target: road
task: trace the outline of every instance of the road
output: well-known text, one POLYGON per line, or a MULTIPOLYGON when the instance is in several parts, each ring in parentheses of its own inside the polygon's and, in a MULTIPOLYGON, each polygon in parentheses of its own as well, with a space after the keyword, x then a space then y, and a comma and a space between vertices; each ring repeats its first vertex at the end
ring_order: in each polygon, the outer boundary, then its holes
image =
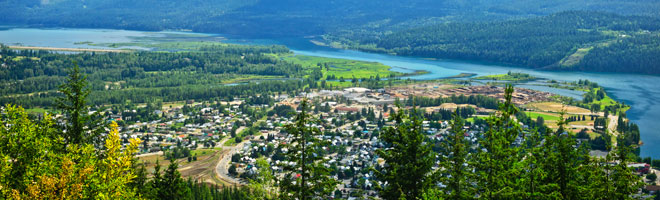
MULTIPOLYGON (((228 171, 231 161, 231 156, 236 153, 243 148, 246 142, 251 140, 245 140, 240 143, 229 147, 223 146, 223 150, 219 160, 216 166, 215 172, 219 178, 233 185, 237 185, 240 186, 248 184, 246 181, 230 176, 228 171)), ((256 139, 262 136, 266 137, 268 133, 262 133, 254 136, 256 139)), ((220 145, 224 145, 225 142, 231 138, 228 137, 221 140, 220 145)), ((247 127, 241 127, 236 131, 239 133, 247 127)))
POLYGON ((163 151, 156 151, 158 152, 149 153, 141 154, 134 156, 137 157, 143 157, 155 155, 163 155, 163 151))
MULTIPOLYGON (((236 153, 242 148, 246 141, 244 141, 236 145, 229 147, 223 147, 223 151, 218 162, 216 166, 216 170, 215 171, 219 178, 231 184, 236 185, 245 185, 245 182, 237 178, 230 176, 228 171, 231 161, 231 156, 236 153)), ((219 143, 222 145, 230 138, 225 138, 219 143)))
MULTIPOLYGON (((236 153, 240 149, 241 149, 247 140, 233 146, 225 147, 224 145, 231 137, 226 137, 219 142, 219 145, 222 146, 223 150, 219 160, 216 166, 215 172, 219 178, 233 185, 244 185, 244 181, 242 181, 229 175, 228 171, 229 165, 231 161, 231 156, 236 153)), ((246 127, 241 127, 235 132, 239 133, 246 127)))

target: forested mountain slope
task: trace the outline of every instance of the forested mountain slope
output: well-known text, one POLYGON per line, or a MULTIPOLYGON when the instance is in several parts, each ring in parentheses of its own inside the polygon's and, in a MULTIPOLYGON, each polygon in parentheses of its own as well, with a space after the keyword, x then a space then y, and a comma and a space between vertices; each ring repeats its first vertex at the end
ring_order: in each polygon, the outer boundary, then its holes
POLYGON ((115 28, 145 30, 186 29, 203 32, 228 33, 252 36, 300 36, 322 34, 334 31, 350 29, 379 30, 386 31, 454 21, 488 21, 544 15, 567 10, 591 10, 611 12, 628 15, 660 15, 660 2, 652 0, 627 1, 619 0, 546 0, 521 1, 509 0, 443 0, 397 0, 375 1, 333 0, 191 0, 184 1, 171 0, 0 0, 0 22, 12 24, 25 24, 50 27, 57 26, 66 27, 115 28))
POLYGON ((341 44, 345 47, 392 54, 438 58, 478 60, 536 68, 544 68, 612 72, 626 72, 660 74, 660 61, 656 55, 660 55, 660 19, 651 17, 625 16, 607 13, 582 11, 569 11, 546 16, 526 19, 495 22, 453 23, 439 24, 389 33, 369 35, 353 34, 328 34, 326 40, 341 44))

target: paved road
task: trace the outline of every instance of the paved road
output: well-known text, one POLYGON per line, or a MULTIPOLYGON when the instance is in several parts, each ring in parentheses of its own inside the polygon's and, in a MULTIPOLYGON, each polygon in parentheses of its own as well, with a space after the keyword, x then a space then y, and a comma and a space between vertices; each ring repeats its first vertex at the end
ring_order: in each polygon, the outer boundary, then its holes
MULTIPOLYGON (((233 146, 227 147, 224 146, 225 142, 231 138, 227 137, 220 141, 219 144, 223 149, 222 153, 216 167, 215 173, 217 174, 219 178, 233 185, 244 185, 244 181, 242 181, 229 175, 228 171, 229 165, 231 161, 231 156, 237 152, 238 150, 242 148, 246 141, 240 143, 233 146)), ((246 127, 240 127, 237 131, 238 134, 246 127)))
MULTIPOLYGON (((220 158, 216 166, 215 172, 219 178, 233 185, 244 185, 248 183, 243 180, 230 176, 228 172, 228 168, 230 167, 231 160, 231 156, 236 153, 241 149, 242 149, 245 143, 250 140, 245 140, 240 143, 230 147, 223 146, 223 151, 224 153, 220 155, 220 158)), ((259 138, 260 135, 266 137, 268 133, 255 134, 255 138, 259 138)), ((229 137, 221 140, 220 144, 223 145, 226 141, 230 139, 229 137)), ((241 131, 246 127, 241 127, 236 131, 239 132, 241 131)))
MULTIPOLYGON (((219 141, 224 153, 220 155, 220 159, 215 167, 215 172, 219 178, 233 185, 244 185, 248 183, 238 178, 235 178, 229 175, 229 168, 231 161, 231 156, 238 152, 239 150, 243 149, 243 147, 248 140, 245 140, 242 142, 233 146, 228 147, 223 145, 231 138, 228 137, 219 141)), ((255 138, 259 138, 259 136, 267 137, 268 133, 255 134, 255 138)), ((240 133, 246 127, 241 127, 235 132, 240 133)))
MULTIPOLYGON (((216 166, 216 173, 219 177, 221 179, 233 185, 243 185, 246 183, 245 182, 237 178, 235 178, 229 175, 228 169, 230 165, 232 155, 238 152, 238 150, 242 148, 245 143, 245 141, 241 142, 241 143, 234 146, 228 147, 223 147, 224 149, 223 150, 224 153, 220 156, 220 160, 218 162, 216 166)), ((223 145, 225 141, 226 143, 226 139, 221 142, 223 145)))

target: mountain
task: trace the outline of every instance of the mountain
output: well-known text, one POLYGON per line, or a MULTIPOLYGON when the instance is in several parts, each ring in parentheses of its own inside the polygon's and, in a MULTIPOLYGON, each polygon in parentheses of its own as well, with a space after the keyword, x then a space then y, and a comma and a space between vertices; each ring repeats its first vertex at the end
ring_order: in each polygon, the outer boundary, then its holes
POLYGON ((325 35, 326 43, 342 47, 382 53, 411 56, 485 61, 531 68, 610 72, 628 72, 652 74, 660 74, 660 59, 655 55, 660 55, 660 18, 637 16, 626 16, 608 13, 585 11, 567 11, 546 16, 515 20, 490 22, 448 23, 413 28, 390 32, 365 31, 359 32, 346 31, 339 33, 325 35))
POLYGON ((0 2, 0 19, 3 23, 48 27, 111 28, 145 30, 188 29, 200 32, 224 33, 258 37, 269 36, 300 36, 317 35, 344 30, 363 29, 386 31, 450 22, 492 21, 496 20, 522 18, 545 15, 567 10, 581 10, 604 11, 627 15, 660 15, 660 2, 653 0, 624 1, 620 0, 534 0, 526 1, 504 0, 409 0, 365 1, 343 0, 147 0, 6 0, 0 2))

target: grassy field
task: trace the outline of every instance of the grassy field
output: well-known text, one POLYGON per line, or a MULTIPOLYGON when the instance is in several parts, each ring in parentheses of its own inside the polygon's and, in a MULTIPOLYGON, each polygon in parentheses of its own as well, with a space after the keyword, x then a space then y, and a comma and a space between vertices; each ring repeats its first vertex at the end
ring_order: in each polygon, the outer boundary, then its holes
MULTIPOLYGON (((605 108, 606 106, 615 105, 618 103, 610 97, 606 95, 604 95, 606 96, 602 99, 598 101, 593 101, 592 103, 600 104, 601 106, 601 110, 605 108)), ((595 88, 594 90, 594 94, 597 94, 598 90, 602 88, 595 88)))
POLYGON ((105 47, 116 48, 136 46, 148 48, 152 48, 162 50, 175 50, 182 51, 180 50, 187 51, 185 50, 196 51, 201 47, 208 46, 226 46, 230 44, 220 42, 198 41, 169 42, 165 41, 152 41, 146 40, 148 41, 142 41, 126 43, 92 43, 86 44, 92 46, 100 46, 105 47))
POLYGON ((284 55, 280 55, 270 54, 273 56, 280 59, 302 65, 306 69, 311 73, 316 68, 321 68, 317 65, 320 63, 324 65, 327 64, 329 68, 322 68, 323 78, 324 79, 328 76, 334 76, 338 79, 343 78, 349 81, 354 77, 357 78, 366 78, 380 76, 380 78, 386 78, 392 75, 397 76, 402 76, 404 73, 390 71, 391 67, 375 62, 369 62, 332 58, 288 54, 284 55))
POLYGON ((178 101, 176 102, 163 102, 163 107, 161 108, 165 109, 169 109, 170 107, 173 108, 180 108, 184 106, 185 104, 185 102, 183 101, 178 101))
POLYGON ((482 116, 474 116, 466 119, 464 120, 467 122, 474 123, 475 119, 475 118, 484 119, 488 117, 482 116))
POLYGON ((235 138, 231 138, 229 139, 222 145, 227 146, 234 146, 232 145, 236 144, 235 138))
MULTIPOLYGON (((23 56, 17 56, 13 58, 12 57, 12 61, 19 62, 25 59, 27 59, 27 57, 23 56)), ((36 57, 35 57, 31 57, 28 59, 35 61, 37 61, 41 59, 36 57)))
POLYGON ((556 113, 562 112, 562 110, 565 110, 567 114, 587 114, 592 113, 587 109, 586 109, 574 106, 566 105, 556 102, 533 102, 535 103, 530 103, 526 105, 527 107, 535 109, 542 111, 556 113))
POLYGON ((482 76, 474 78, 474 79, 483 80, 489 80, 508 81, 525 81, 537 79, 537 78, 528 74, 520 73, 514 73, 508 72, 510 73, 504 74, 490 75, 482 76))
POLYGON ((52 109, 49 109, 38 107, 34 108, 26 109, 24 110, 29 114, 42 114, 46 112, 51 113, 49 114, 60 113, 52 109))
POLYGON ((544 118, 545 121, 555 121, 555 122, 559 120, 559 115, 551 113, 539 112, 525 112, 526 115, 535 120, 540 116, 540 117, 544 118))
POLYGON ((588 47, 586 48, 580 48, 574 53, 560 61, 560 65, 564 67, 569 67, 573 66, 577 64, 583 59, 585 55, 587 55, 589 51, 590 51, 595 47, 588 47))
POLYGON ((224 84, 241 83, 248 82, 256 80, 262 80, 277 79, 281 79, 285 77, 281 76, 277 76, 257 75, 236 75, 236 76, 230 79, 227 79, 220 81, 224 84))

